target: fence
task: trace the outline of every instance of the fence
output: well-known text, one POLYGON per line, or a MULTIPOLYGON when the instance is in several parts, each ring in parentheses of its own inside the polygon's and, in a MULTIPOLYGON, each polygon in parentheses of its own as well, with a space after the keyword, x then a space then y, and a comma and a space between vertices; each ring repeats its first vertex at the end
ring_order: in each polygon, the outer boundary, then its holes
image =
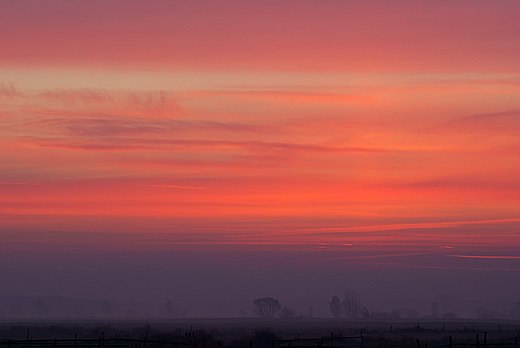
MULTIPOLYGON (((150 340, 146 338, 141 339, 121 338, 113 338, 105 339, 103 336, 97 339, 78 339, 77 337, 73 339, 45 339, 35 340, 31 339, 21 340, 5 340, 0 342, 0 348, 195 348, 199 346, 196 339, 189 339, 184 342, 177 342, 150 340)), ((270 340, 262 347, 273 348, 311 348, 315 347, 346 348, 364 348, 364 337, 362 333, 359 336, 335 337, 332 333, 330 337, 297 339, 275 340, 270 340)), ((479 334, 477 334, 474 342, 463 341, 459 342, 454 341, 452 335, 449 336, 447 344, 437 345, 431 345, 430 348, 518 348, 518 337, 514 337, 514 341, 506 342, 488 342, 487 337, 487 333, 484 333, 482 341, 479 334)), ((416 339, 417 348, 428 348, 428 342, 416 339)), ((224 348, 219 340, 215 343, 217 347, 224 348)), ((253 348, 253 341, 249 341, 249 347, 253 348)), ((374 346, 374 341, 370 340, 370 346, 374 346)), ((382 341, 378 348, 384 348, 382 341)))
MULTIPOLYGON (((487 332, 485 332, 483 338, 482 342, 480 339, 480 335, 476 333, 475 343, 461 342, 453 342, 453 337, 454 336, 450 335, 448 340, 448 344, 437 346, 434 348, 441 348, 466 347, 484 348, 493 347, 503 347, 518 348, 518 337, 515 337, 513 342, 488 342, 487 339, 487 332)), ((417 348, 423 348, 427 348, 427 344, 421 347, 421 342, 417 338, 417 348)))
POLYGON ((113 338, 107 339, 101 337, 98 339, 59 339, 23 340, 7 340, 0 342, 0 347, 3 348, 126 348, 130 347, 137 348, 179 348, 192 346, 191 342, 173 342, 142 339, 113 338))
MULTIPOLYGON (((272 340, 267 342, 267 347, 287 347, 296 348, 319 347, 337 347, 341 346, 341 343, 352 342, 358 341, 358 346, 363 347, 363 336, 362 332, 359 336, 339 337, 335 337, 332 332, 330 337, 323 338, 309 339, 299 339, 277 340, 272 340)), ((250 347, 252 344, 250 341, 250 347)))

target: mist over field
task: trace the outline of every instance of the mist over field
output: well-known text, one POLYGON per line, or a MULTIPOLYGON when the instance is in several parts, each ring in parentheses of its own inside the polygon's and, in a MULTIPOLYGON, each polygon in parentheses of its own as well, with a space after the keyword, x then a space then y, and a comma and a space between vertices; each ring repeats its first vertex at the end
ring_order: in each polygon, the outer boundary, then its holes
POLYGON ((329 255, 320 250, 306 252, 287 251, 283 252, 256 251, 232 252, 197 251, 149 253, 140 251, 111 253, 103 252, 86 252, 80 255, 64 252, 58 255, 42 255, 14 262, 3 256, 0 278, 10 280, 0 283, 0 316, 4 319, 43 318, 155 318, 252 317, 253 299, 270 296, 278 299, 281 305, 293 309, 298 316, 333 317, 328 305, 333 295, 343 298, 347 290, 358 292, 361 306, 374 311, 387 312, 401 308, 417 309, 419 317, 432 317, 432 303, 437 302, 437 318, 450 311, 462 318, 515 318, 518 313, 511 312, 519 298, 520 281, 512 272, 500 271, 455 269, 375 268, 330 260, 329 255), (314 260, 308 263, 291 262, 288 258, 314 260), (166 307, 169 300, 172 304, 171 308, 166 307))

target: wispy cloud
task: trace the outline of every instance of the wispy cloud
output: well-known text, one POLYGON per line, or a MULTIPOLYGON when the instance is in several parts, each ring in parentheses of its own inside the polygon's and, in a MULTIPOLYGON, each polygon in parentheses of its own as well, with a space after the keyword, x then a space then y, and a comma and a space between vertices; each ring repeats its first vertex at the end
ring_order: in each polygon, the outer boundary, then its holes
POLYGON ((495 271, 506 272, 514 271, 516 272, 520 271, 520 268, 500 268, 488 267, 490 268, 482 267, 473 267, 455 266, 433 265, 416 265, 404 264, 390 263, 392 264, 386 263, 374 263, 371 265, 376 265, 382 267, 401 268, 424 269, 428 269, 451 270, 476 271, 484 271, 497 272, 495 271))
POLYGON ((405 182, 401 183, 395 182, 386 187, 419 189, 430 190, 446 190, 450 189, 459 191, 464 190, 473 190, 502 191, 514 193, 520 190, 520 181, 514 179, 517 178, 510 178, 507 180, 490 180, 489 178, 485 178, 472 176, 468 176, 464 177, 448 177, 438 178, 430 180, 410 182, 405 182))
POLYGON ((450 257, 460 258, 479 259, 495 259, 500 260, 504 259, 505 260, 510 259, 514 260, 515 259, 520 259, 520 256, 516 256, 498 255, 446 255, 450 257))
POLYGON ((405 230, 410 229, 423 229, 444 228, 459 227, 469 225, 482 225, 505 224, 520 222, 520 219, 498 219, 494 220, 482 220, 462 221, 440 222, 403 223, 383 225, 371 225, 348 227, 340 227, 318 228, 303 230, 312 233, 323 233, 327 232, 331 233, 340 232, 357 232, 380 231, 405 230))
POLYGON ((47 99, 52 102, 57 101, 68 103, 76 103, 81 102, 87 104, 110 104, 115 105, 117 102, 117 100, 113 93, 103 90, 85 89, 87 88, 79 89, 70 89, 60 89, 46 90, 38 93, 37 96, 43 98, 47 99))
POLYGON ((100 89, 90 89, 86 88, 78 89, 69 89, 55 89, 42 91, 34 95, 33 98, 40 98, 44 99, 53 105, 60 103, 64 107, 103 107, 112 110, 119 111, 124 110, 135 114, 135 111, 146 112, 146 116, 154 116, 161 117, 166 115, 176 117, 184 112, 177 102, 174 94, 166 91, 112 91, 100 89))
POLYGON ((441 128, 452 130, 456 130, 465 133, 482 133, 517 134, 520 132, 520 109, 513 109, 504 111, 471 115, 458 118, 441 124, 441 128))
POLYGON ((377 103, 378 99, 377 95, 367 95, 340 93, 324 93, 304 91, 288 90, 284 91, 278 90, 242 90, 238 91, 234 90, 224 90, 222 91, 198 91, 189 93, 193 96, 198 97, 222 97, 261 100, 278 103, 303 105, 314 104, 327 104, 331 105, 344 104, 342 105, 377 103))
POLYGON ((35 128, 44 127, 49 131, 53 130, 70 135, 84 137, 98 137, 100 138, 110 136, 109 137, 133 134, 152 133, 164 132, 165 130, 161 127, 161 123, 134 118, 121 117, 117 118, 113 117, 107 118, 76 118, 72 119, 66 118, 50 118, 34 121, 30 126, 35 128))
POLYGON ((30 113, 36 116, 18 125, 19 129, 28 132, 39 132, 47 134, 57 132, 69 135, 96 138, 101 138, 105 136, 115 137, 123 135, 149 133, 176 133, 189 131, 194 132, 224 132, 252 133, 273 130, 272 126, 231 122, 221 122, 209 120, 177 119, 153 119, 122 114, 118 115, 104 114, 98 112, 86 113, 74 111, 52 110, 34 110, 30 113))
MULTIPOLYGON (((59 140, 61 139, 43 139, 31 137, 25 137, 26 141, 39 146, 45 147, 76 150, 97 151, 103 151, 107 150, 112 151, 175 151, 177 147, 183 150, 193 148, 208 148, 214 150, 225 148, 230 148, 243 149, 252 152, 271 152, 284 151, 285 153, 296 152, 334 153, 383 154, 393 152, 392 150, 377 148, 349 147, 330 146, 315 144, 281 143, 275 143, 259 141, 238 141, 186 139, 180 140, 154 139, 132 138, 125 138, 119 141, 116 139, 111 139, 107 142, 102 142, 59 140)), ((122 127, 120 130, 116 125, 115 130, 108 130, 109 134, 118 133, 123 133, 129 131, 147 132, 148 130, 153 132, 153 128, 148 129, 134 128, 128 128, 122 127)), ((80 132, 80 134, 92 134, 97 135, 98 133, 94 131, 92 133, 86 132, 80 132)), ((101 130, 106 130, 102 126, 101 130)))
POLYGON ((208 188, 204 187, 187 186, 173 185, 168 185, 156 184, 154 185, 147 185, 147 186, 155 188, 175 189, 179 189, 196 190, 205 190, 208 188))
POLYGON ((367 259, 390 258, 403 257, 407 257, 423 255, 432 255, 437 254, 439 253, 427 252, 418 252, 414 253, 405 253, 383 254, 374 254, 368 255, 348 256, 333 258, 336 260, 355 260, 360 259, 358 260, 367 259))
POLYGON ((23 185, 34 186, 38 185, 37 183, 23 182, 0 182, 1 185, 23 185))
POLYGON ((6 83, 0 83, 0 98, 12 98, 20 96, 23 96, 23 93, 18 90, 15 86, 13 82, 10 82, 6 83))

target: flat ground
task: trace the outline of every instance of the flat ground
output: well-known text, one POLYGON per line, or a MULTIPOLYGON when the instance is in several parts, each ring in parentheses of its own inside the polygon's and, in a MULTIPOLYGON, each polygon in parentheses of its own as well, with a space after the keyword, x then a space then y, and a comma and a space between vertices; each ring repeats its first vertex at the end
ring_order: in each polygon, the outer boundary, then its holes
POLYGON ((322 319, 318 318, 288 319, 231 318, 227 319, 134 320, 70 321, 65 320, 32 322, 0 322, 0 339, 23 340, 28 337, 32 340, 54 338, 98 338, 102 335, 106 338, 118 337, 155 339, 169 341, 179 341, 186 340, 190 337, 197 337, 198 347, 228 346, 237 347, 271 347, 274 343, 275 347, 289 346, 294 347, 361 347, 366 348, 377 347, 417 347, 417 339, 422 348, 446 346, 451 335, 455 348, 459 345, 467 347, 476 346, 477 333, 479 337, 479 343, 483 348, 485 336, 487 346, 495 348, 498 342, 505 348, 514 348, 515 338, 520 335, 520 321, 476 321, 464 320, 442 321, 354 321, 343 319, 322 319))

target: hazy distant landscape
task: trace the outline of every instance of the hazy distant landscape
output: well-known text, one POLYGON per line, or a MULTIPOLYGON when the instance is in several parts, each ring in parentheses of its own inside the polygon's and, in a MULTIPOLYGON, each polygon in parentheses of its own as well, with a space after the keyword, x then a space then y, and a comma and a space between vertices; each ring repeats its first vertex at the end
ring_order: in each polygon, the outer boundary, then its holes
MULTIPOLYGON (((0 296, 0 322, 21 322, 33 320, 49 321, 58 320, 171 320, 179 319, 188 320, 204 319, 204 316, 190 316, 189 307, 185 303, 181 309, 170 300, 163 303, 129 302, 122 302, 106 300, 95 300, 61 297, 46 297, 0 296)), ((301 320, 324 319, 330 316, 337 320, 390 321, 394 320, 415 321, 431 321, 442 320, 447 321, 484 320, 520 320, 520 301, 513 303, 507 312, 481 307, 476 307, 472 316, 463 317, 445 307, 441 310, 438 302, 431 302, 429 312, 418 312, 415 308, 398 307, 387 311, 367 307, 360 302, 356 304, 357 308, 349 313, 345 303, 345 299, 334 296, 339 302, 334 305, 334 297, 328 304, 328 308, 316 308, 310 307, 305 310, 301 310, 281 304, 272 314, 273 318, 263 319, 301 320)), ((261 319, 262 315, 256 312, 252 302, 249 307, 239 310, 234 316, 227 316, 251 320, 255 317, 261 319)), ((219 318, 218 313, 209 313, 209 318, 219 318)))

